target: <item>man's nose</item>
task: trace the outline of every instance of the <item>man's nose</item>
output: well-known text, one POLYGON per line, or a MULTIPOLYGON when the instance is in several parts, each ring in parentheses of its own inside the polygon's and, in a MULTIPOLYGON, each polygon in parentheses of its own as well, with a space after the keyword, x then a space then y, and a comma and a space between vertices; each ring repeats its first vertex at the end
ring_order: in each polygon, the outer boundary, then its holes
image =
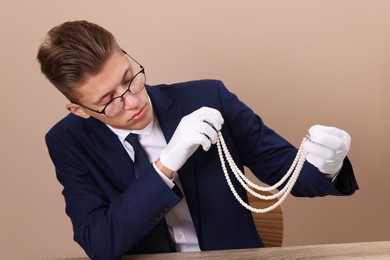
POLYGON ((132 109, 137 106, 138 102, 139 102, 139 98, 135 95, 132 94, 128 91, 127 91, 123 98, 124 100, 124 108, 127 109, 132 109))

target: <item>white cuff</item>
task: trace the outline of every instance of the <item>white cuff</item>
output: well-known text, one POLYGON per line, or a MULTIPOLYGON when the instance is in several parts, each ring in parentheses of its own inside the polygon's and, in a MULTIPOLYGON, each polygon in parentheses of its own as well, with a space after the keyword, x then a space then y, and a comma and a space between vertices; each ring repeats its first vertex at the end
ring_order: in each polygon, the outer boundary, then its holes
POLYGON ((168 186, 168 187, 172 189, 175 185, 174 180, 174 178, 171 179, 167 177, 164 173, 161 172, 155 164, 153 161, 153 164, 152 164, 157 173, 159 174, 162 179, 168 186))
POLYGON ((332 182, 334 182, 337 177, 339 174, 341 170, 341 168, 339 171, 333 174, 325 174, 323 173, 324 176, 332 182))

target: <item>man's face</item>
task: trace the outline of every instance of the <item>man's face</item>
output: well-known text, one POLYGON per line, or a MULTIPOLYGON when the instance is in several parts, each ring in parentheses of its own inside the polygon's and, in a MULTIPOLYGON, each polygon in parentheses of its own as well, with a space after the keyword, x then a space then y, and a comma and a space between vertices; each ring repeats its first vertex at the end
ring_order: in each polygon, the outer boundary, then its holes
MULTIPOLYGON (((77 91, 81 97, 77 102, 92 109, 101 111, 109 101, 115 97, 122 95, 127 89, 129 82, 133 77, 140 70, 136 63, 127 57, 123 52, 118 50, 114 52, 105 64, 101 72, 96 75, 89 78, 77 91)), ((110 118, 105 115, 91 111, 77 104, 68 104, 67 109, 73 113, 84 118, 93 117, 115 128, 131 130, 137 130, 142 129, 148 125, 152 120, 153 114, 146 89, 144 88, 140 93, 133 95, 127 92, 124 97, 124 105, 122 111, 114 117, 110 118)))

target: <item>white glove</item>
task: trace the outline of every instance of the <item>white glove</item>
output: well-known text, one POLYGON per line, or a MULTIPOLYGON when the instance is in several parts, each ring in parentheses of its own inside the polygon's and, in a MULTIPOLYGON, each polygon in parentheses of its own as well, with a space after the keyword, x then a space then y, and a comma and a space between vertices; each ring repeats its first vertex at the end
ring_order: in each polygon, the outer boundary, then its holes
POLYGON ((173 171, 176 171, 182 167, 187 160, 196 150, 201 145, 204 151, 208 151, 212 144, 217 143, 217 133, 221 128, 224 121, 219 111, 215 109, 207 107, 203 107, 182 118, 170 141, 165 149, 160 153, 160 161, 164 166, 173 171))
POLYGON ((310 163, 318 168, 322 173, 333 176, 337 174, 340 170, 342 166, 344 158, 345 158, 348 152, 350 147, 351 139, 350 135, 346 132, 337 128, 333 127, 324 126, 318 125, 314 125, 309 129, 310 139, 303 144, 303 147, 308 154, 306 159, 310 163))

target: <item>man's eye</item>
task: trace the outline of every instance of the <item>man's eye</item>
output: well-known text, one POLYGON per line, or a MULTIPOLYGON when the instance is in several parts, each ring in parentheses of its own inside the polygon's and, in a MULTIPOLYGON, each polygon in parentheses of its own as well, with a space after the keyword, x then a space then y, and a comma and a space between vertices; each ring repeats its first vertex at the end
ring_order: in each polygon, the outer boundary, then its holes
POLYGON ((110 97, 106 97, 108 98, 102 101, 102 105, 103 107, 108 105, 113 99, 113 98, 111 95, 110 97))

